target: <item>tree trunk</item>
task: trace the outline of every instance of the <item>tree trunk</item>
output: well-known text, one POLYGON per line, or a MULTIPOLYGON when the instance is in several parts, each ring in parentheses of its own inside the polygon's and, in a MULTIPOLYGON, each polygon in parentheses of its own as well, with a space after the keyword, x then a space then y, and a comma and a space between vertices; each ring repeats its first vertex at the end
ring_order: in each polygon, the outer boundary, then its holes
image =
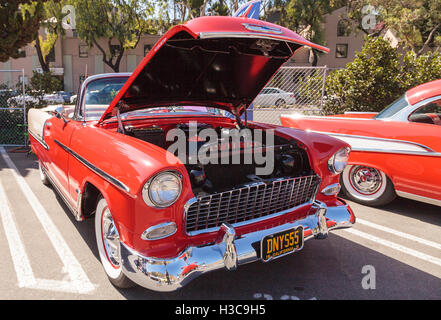
POLYGON ((311 66, 317 66, 318 62, 318 55, 316 50, 312 49, 310 49, 310 54, 309 61, 311 64, 311 66))
POLYGON ((48 62, 46 62, 46 57, 44 56, 43 55, 39 38, 38 34, 35 41, 35 46, 37 53, 38 58, 43 72, 50 72, 50 67, 48 62))
MULTIPOLYGON (((120 50, 116 60, 114 64, 112 60, 116 57, 111 53, 110 57, 108 59, 106 52, 102 46, 100 45, 96 39, 92 39, 93 44, 98 48, 101 52, 103 56, 103 60, 102 61, 113 70, 113 71, 117 73, 119 72, 120 64, 122 58, 124 53, 124 49, 123 49, 121 44, 120 46, 120 50)), ((109 48, 109 52, 111 52, 110 47, 111 43, 109 38, 108 44, 109 48)))

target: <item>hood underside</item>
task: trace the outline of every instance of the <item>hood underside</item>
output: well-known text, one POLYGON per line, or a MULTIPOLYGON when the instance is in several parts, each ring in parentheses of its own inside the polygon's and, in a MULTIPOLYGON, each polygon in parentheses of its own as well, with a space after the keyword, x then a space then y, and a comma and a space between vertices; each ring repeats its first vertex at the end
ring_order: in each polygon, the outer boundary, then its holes
MULTIPOLYGON (((101 121, 115 114, 114 109, 118 108, 121 113, 144 108, 171 105, 197 105, 220 108, 237 115, 241 114, 251 103, 275 73, 293 54, 300 47, 304 45, 303 41, 295 41, 288 38, 278 38, 271 35, 259 33, 251 36, 247 33, 229 34, 213 33, 209 35, 193 34, 185 28, 167 38, 167 33, 150 52, 128 80, 104 114, 101 121)), ((305 40, 295 34, 301 40, 305 40)))

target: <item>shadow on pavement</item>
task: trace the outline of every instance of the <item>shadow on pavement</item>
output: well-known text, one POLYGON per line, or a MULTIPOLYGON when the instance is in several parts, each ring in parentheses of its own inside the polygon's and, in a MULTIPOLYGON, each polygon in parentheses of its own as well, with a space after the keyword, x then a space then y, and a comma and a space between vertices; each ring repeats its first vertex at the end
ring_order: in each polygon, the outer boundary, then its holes
MULTIPOLYGON (((17 167, 22 175, 25 177, 28 175, 31 170, 38 169, 38 161, 36 156, 32 153, 17 153, 9 152, 14 149, 5 147, 5 151, 6 150, 8 155, 17 167)), ((1 156, 0 157, 0 171, 6 168, 9 168, 1 156)))
MULTIPOLYGON (((410 218, 417 219, 423 222, 429 223, 434 225, 441 226, 441 208, 437 206, 425 203, 404 198, 398 197, 390 203, 384 206, 374 208, 379 209, 395 214, 405 216, 410 218)), ((345 197, 339 194, 344 200, 350 200, 345 197)), ((368 206, 364 206, 357 203, 357 205, 369 208, 368 206)))

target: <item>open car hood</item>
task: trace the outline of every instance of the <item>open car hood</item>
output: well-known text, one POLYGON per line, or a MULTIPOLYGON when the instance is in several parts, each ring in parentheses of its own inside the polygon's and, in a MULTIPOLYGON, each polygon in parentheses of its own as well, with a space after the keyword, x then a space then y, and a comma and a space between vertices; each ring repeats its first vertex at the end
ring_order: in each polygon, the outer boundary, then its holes
POLYGON ((198 105, 224 109, 236 115, 241 115, 276 72, 294 53, 299 47, 306 46, 329 53, 329 49, 312 43, 290 30, 264 21, 246 18, 210 16, 198 18, 172 28, 159 40, 134 71, 102 116, 99 122, 116 115, 116 109, 122 113, 145 108, 172 105, 198 105))

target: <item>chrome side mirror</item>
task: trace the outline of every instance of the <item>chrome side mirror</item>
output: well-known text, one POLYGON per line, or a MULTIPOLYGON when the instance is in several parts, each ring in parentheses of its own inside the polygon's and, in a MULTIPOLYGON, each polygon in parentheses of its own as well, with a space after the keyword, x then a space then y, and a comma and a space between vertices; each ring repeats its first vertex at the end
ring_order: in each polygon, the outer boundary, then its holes
POLYGON ((56 108, 55 110, 50 113, 55 116, 55 117, 59 119, 63 119, 63 120, 66 125, 69 121, 69 119, 68 119, 64 116, 63 109, 63 108, 56 108))

